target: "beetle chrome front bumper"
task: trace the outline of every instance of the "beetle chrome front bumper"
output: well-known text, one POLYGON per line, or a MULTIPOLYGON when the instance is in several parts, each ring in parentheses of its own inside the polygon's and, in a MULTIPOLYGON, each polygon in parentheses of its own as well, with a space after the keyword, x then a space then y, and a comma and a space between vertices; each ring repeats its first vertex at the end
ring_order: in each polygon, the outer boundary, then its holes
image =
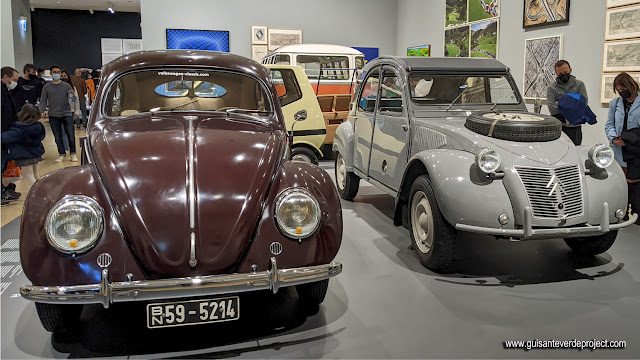
POLYGON ((507 229, 483 227, 461 224, 459 223, 455 225, 456 229, 461 231, 498 236, 526 239, 544 239, 562 237, 595 236, 606 233, 613 230, 617 230, 625 227, 634 224, 638 218, 638 214, 633 214, 629 220, 619 223, 611 224, 609 218, 610 217, 608 203, 604 202, 603 207, 602 217, 600 225, 587 225, 575 227, 533 228, 532 223, 533 216, 531 207, 527 206, 524 210, 524 224, 522 229, 507 229))
POLYGON ((100 284, 69 286, 39 286, 25 285, 20 288, 22 297, 34 301, 44 303, 71 304, 89 304, 98 303, 108 308, 111 303, 120 302, 142 301, 227 294, 263 290, 272 290, 275 294, 279 288, 324 280, 339 274, 342 270, 342 264, 338 262, 315 266, 286 269, 277 269, 276 258, 271 258, 271 267, 268 271, 234 274, 205 276, 190 278, 175 278, 171 279, 116 282, 109 282, 109 273, 108 269, 103 269, 100 284))

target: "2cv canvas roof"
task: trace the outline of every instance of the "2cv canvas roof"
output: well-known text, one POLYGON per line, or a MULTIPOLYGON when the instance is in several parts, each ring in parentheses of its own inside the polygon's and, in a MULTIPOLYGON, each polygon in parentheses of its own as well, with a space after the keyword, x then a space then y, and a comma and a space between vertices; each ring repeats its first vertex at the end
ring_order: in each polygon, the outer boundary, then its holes
MULTIPOLYGON (((454 72, 504 72, 508 70, 506 66, 500 62, 494 59, 472 58, 458 58, 436 57, 385 57, 377 58, 381 60, 387 59, 394 61, 400 66, 405 68, 408 71, 421 71, 454 72)), ((374 63, 374 60, 367 65, 374 63)))

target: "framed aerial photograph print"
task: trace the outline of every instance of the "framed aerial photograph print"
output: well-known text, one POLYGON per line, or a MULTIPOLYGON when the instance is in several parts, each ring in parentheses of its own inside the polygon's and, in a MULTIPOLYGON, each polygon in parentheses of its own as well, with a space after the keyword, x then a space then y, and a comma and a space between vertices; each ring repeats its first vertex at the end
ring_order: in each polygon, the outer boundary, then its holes
POLYGON ((523 28, 530 28, 565 23, 569 23, 569 4, 570 0, 524 0, 523 28))
POLYGON ((640 39, 634 39, 623 41, 605 42, 604 47, 603 68, 603 72, 640 71, 640 39))
POLYGON ((445 29, 444 57, 469 57, 469 53, 470 41, 469 42, 470 26, 462 26, 458 27, 449 29, 445 29))
POLYGON ((637 5, 620 8, 610 9, 606 11, 605 32, 605 40, 616 40, 629 38, 640 37, 640 3, 637 5))
MULTIPOLYGON (((619 95, 614 92, 613 83, 614 79, 619 74, 602 74, 601 87, 601 93, 600 97, 602 103, 608 103, 614 98, 619 97, 619 95)), ((640 83, 640 73, 628 73, 636 82, 640 83)))
POLYGON ((468 0, 468 20, 470 23, 473 22, 492 18, 496 18, 500 16, 499 10, 500 4, 500 0, 468 0))
POLYGON ((554 82, 556 78, 555 67, 555 63, 562 57, 562 35, 555 36, 529 39, 525 39, 525 48, 524 81, 523 94, 525 99, 546 99, 548 85, 554 82))
POLYGON ((268 46, 269 52, 283 46, 287 45, 300 44, 302 43, 302 30, 280 29, 276 29, 268 28, 268 46))
POLYGON ((488 20, 476 23, 470 24, 470 57, 476 57, 497 58, 498 40, 498 18, 493 18, 488 20))
POLYGON ((446 27, 451 27, 464 24, 468 22, 467 0, 446 0, 445 26, 446 27))
POLYGON ((606 0, 606 4, 607 8, 611 8, 616 7, 629 5, 638 3, 640 1, 636 0, 606 0))
POLYGON ((260 26, 254 25, 252 26, 251 27, 251 35, 252 33, 251 43, 254 45, 267 45, 268 43, 267 34, 267 30, 268 30, 267 26, 260 26))

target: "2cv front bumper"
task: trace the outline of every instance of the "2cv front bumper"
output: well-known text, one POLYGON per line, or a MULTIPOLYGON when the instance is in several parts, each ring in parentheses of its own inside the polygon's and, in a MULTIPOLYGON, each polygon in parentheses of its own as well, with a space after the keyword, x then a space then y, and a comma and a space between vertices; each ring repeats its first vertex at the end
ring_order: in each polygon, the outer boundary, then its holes
POLYGON ((278 269, 275 257, 271 259, 270 269, 262 272, 241 273, 195 277, 118 282, 109 282, 109 269, 103 269, 100 284, 69 286, 39 286, 25 285, 20 288, 21 296, 29 300, 44 303, 71 304, 101 304, 107 309, 111 303, 120 302, 143 301, 228 294, 264 290, 272 290, 275 294, 279 288, 297 285, 324 280, 342 273, 342 264, 338 262, 314 266, 285 269, 278 269))
POLYGON ((610 224, 609 213, 609 205, 605 202, 603 207, 601 223, 598 225, 589 225, 570 227, 536 228, 532 227, 532 222, 533 216, 531 207, 527 206, 524 210, 524 223, 522 229, 511 229, 493 228, 469 225, 459 223, 454 226, 457 230, 474 233, 478 233, 495 236, 510 237, 521 239, 543 239, 563 237, 595 236, 606 233, 610 231, 617 230, 633 224, 638 220, 638 213, 632 215, 628 221, 610 224))

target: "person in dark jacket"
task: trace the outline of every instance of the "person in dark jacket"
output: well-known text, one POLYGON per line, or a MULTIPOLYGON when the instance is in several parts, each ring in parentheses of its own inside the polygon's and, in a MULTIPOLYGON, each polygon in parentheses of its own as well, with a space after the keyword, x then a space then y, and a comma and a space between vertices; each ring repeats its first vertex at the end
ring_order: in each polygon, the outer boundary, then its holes
POLYGON ((22 107, 26 103, 36 105, 38 98, 38 88, 40 85, 37 75, 37 69, 35 65, 31 64, 26 64, 23 68, 23 75, 17 80, 18 86, 13 90, 11 92, 15 104, 18 109, 22 107))
POLYGON ((18 121, 8 130, 1 133, 2 143, 6 144, 8 151, 7 160, 15 160, 17 166, 20 166, 23 178, 33 185, 39 177, 38 170, 38 163, 43 160, 42 157, 45 151, 42 141, 45 137, 46 132, 44 126, 39 121, 41 114, 38 108, 30 104, 25 104, 18 115, 18 121))
MULTIPOLYGON (((0 73, 2 84, 0 85, 1 89, 1 129, 2 133, 11 128, 16 121, 16 109, 9 90, 16 89, 19 75, 18 71, 10 67, 3 67, 0 71, 0 73)), ((2 205, 7 205, 9 201, 19 199, 20 193, 15 192, 15 186, 13 183, 6 186, 2 182, 2 205)), ((2 140, 1 144, 2 150, 2 172, 5 171, 7 164, 7 151, 8 149, 2 140)))
POLYGON ((580 145, 582 141, 582 132, 581 125, 575 125, 568 122, 558 108, 558 100, 569 93, 574 93, 582 95, 588 104, 588 97, 586 88, 583 82, 572 75, 572 70, 568 61, 564 60, 558 60, 555 65, 555 72, 557 76, 556 80, 547 86, 547 103, 550 114, 560 120, 563 124, 562 131, 573 141, 575 145, 580 145))
POLYGON ((623 72, 614 79, 614 89, 620 96, 610 101, 608 119, 605 125, 605 131, 608 138, 611 141, 614 152, 615 158, 622 167, 626 175, 628 184, 628 195, 632 210, 635 213, 640 211, 640 158, 638 157, 640 150, 638 140, 640 125, 640 86, 631 76, 623 72))

